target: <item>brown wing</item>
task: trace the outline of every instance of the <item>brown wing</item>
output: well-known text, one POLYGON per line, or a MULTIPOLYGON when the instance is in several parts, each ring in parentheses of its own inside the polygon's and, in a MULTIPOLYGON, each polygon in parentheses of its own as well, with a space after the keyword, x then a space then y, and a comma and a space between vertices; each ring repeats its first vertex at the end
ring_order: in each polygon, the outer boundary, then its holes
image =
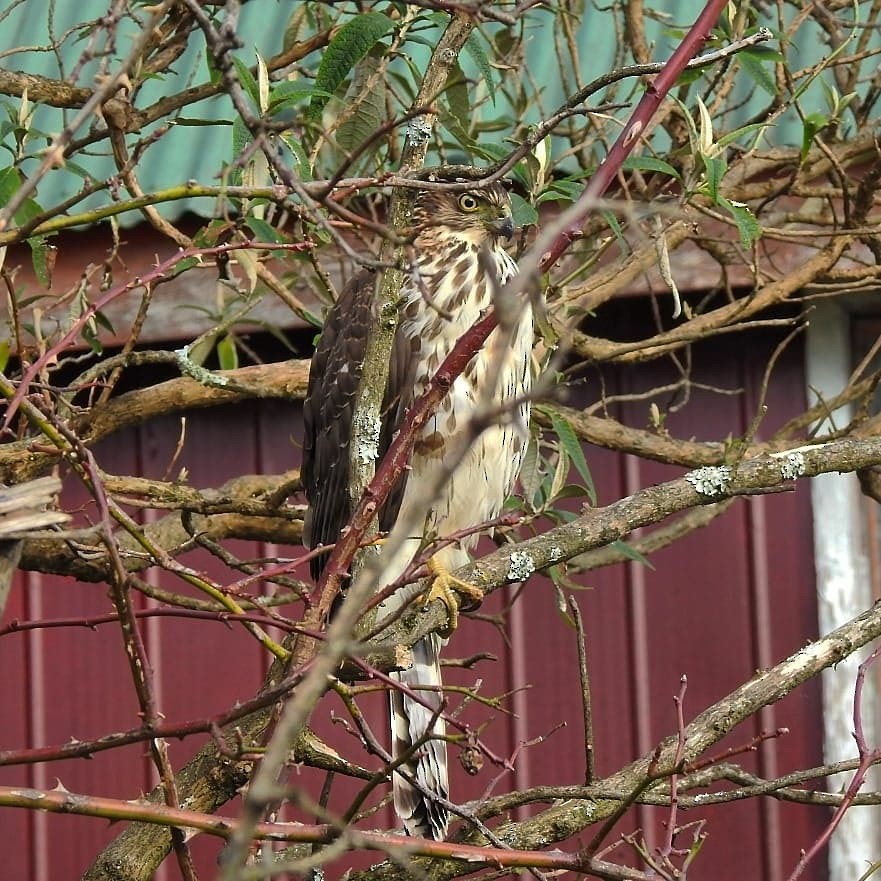
MULTIPOLYGON (((353 415, 362 370, 375 295, 376 273, 365 269, 350 281, 329 313, 312 361, 305 403, 302 478, 309 507, 304 524, 304 546, 311 548, 335 543, 351 514, 352 506, 348 495, 349 463, 353 415)), ((379 445, 380 459, 388 448, 412 395, 413 385, 410 349, 401 333, 394 340, 387 387, 384 398, 379 445)), ((406 479, 405 471, 380 514, 380 528, 387 529, 397 516, 406 479)), ((317 581, 329 556, 323 553, 311 561, 312 575, 317 581)))

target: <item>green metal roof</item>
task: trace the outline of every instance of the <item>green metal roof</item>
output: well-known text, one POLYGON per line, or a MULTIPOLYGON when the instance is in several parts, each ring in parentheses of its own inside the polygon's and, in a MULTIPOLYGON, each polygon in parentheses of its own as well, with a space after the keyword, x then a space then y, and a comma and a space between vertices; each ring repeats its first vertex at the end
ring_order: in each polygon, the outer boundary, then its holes
MULTIPOLYGON (((88 36, 73 29, 82 21, 107 14, 108 0, 53 0, 43 7, 49 14, 34 15, 38 3, 6 1, 0 4, 0 31, 2 35, 0 66, 54 78, 70 79, 78 58, 87 46, 88 36), (54 40, 58 45, 56 52, 46 49, 54 40), (11 55, 11 47, 30 47, 11 55)), ((219 169, 233 156, 230 126, 195 126, 178 123, 146 151, 136 171, 145 192, 193 180, 205 184, 218 183, 219 169)), ((554 41, 555 13, 542 9, 534 10, 527 28, 527 70, 504 72, 504 76, 526 76, 539 92, 542 111, 549 112, 561 102, 564 86, 559 81, 557 52, 554 41)), ((244 45, 237 55, 251 66, 258 50, 266 59, 280 52, 285 27, 299 0, 247 0, 242 7, 238 36, 244 45)), ((576 30, 582 80, 590 80, 613 67, 617 35, 611 33, 609 16, 586 3, 576 30)), ((147 106, 162 96, 209 79, 203 40, 196 38, 183 56, 175 62, 172 75, 147 83, 137 98, 137 107, 147 106)), ((40 184, 36 201, 47 207, 75 194, 83 182, 71 167, 51 171, 40 184)), ((94 179, 104 180, 116 172, 106 141, 76 157, 77 167, 94 179)), ((183 118, 234 119, 231 102, 223 95, 183 109, 183 118)), ((741 95, 732 98, 744 119, 770 99, 757 88, 754 81, 745 76, 736 86, 741 95)), ((800 122, 791 115, 781 119, 765 137, 767 143, 799 143, 801 136, 800 122)), ((703 7, 700 1, 654 3, 655 17, 663 19, 665 9, 675 11, 676 23, 689 23, 703 7)), ((41 106, 34 118, 34 129, 52 135, 60 130, 70 112, 41 106)), ((209 216, 214 205, 211 199, 169 203, 160 207, 165 215, 173 218, 189 210, 209 216)), ((677 41, 677 34, 652 21, 655 58, 665 59, 677 41)), ((828 49, 817 40, 805 40, 808 45, 794 48, 801 53, 800 64, 819 59, 828 49)), ((116 53, 123 56, 134 33, 132 21, 125 21, 121 30, 116 53)), ((83 86, 92 82, 99 63, 91 60, 76 81, 83 86)), ((429 50, 425 45, 411 48, 417 66, 429 50)), ((506 110, 485 102, 481 111, 490 116, 506 110)), ((120 220, 132 225, 141 218, 133 211, 120 220)), ((463 67, 479 77, 471 60, 463 56, 463 67)), ((104 194, 79 208, 107 203, 104 194)), ((18 99, 0 99, 16 112, 18 99)), ((37 161, 32 159, 23 165, 25 173, 37 161)), ((498 26, 485 24, 484 31, 490 34, 498 26)), ((818 102, 821 96, 816 91, 810 101, 818 102)))
MULTIPOLYGON (((35 2, 6 5, 11 9, 5 21, 0 21, 3 47, 47 47, 52 33, 57 37, 68 34, 59 51, 25 51, 0 58, 0 64, 8 68, 53 78, 68 79, 87 43, 73 29, 77 24, 107 14, 108 0, 63 0, 47 4, 52 15, 34 16, 35 2)), ((143 190, 147 192, 192 180, 204 184, 218 184, 217 174, 232 155, 232 136, 230 125, 205 127, 177 123, 147 150, 136 171, 143 190)), ((248 65, 254 65, 256 47, 266 58, 281 51, 284 25, 290 11, 290 3, 261 1, 244 4, 238 34, 246 46, 238 54, 248 65)), ((147 107, 159 98, 210 79, 203 41, 192 38, 186 52, 174 62, 172 75, 146 83, 137 98, 137 107, 147 107)), ((83 183, 82 177, 65 169, 51 172, 40 184, 37 199, 43 205, 55 204, 76 193, 83 183)), ((76 156, 76 163, 94 179, 100 180, 117 173, 106 140, 76 156)), ((232 102, 223 95, 190 105, 181 112, 185 120, 197 118, 233 120, 232 102)), ((52 135, 60 131, 71 113, 43 106, 35 114, 33 129, 52 135)), ((188 211, 211 215, 212 199, 168 203, 160 207, 165 216, 174 218, 188 211)), ((123 20, 117 53, 124 55, 134 34, 132 21, 123 20)), ((87 85, 92 82, 99 62, 86 63, 76 84, 87 85)), ((105 195, 87 200, 78 207, 82 209, 107 203, 105 195)), ((140 214, 133 212, 121 218, 122 224, 139 222, 140 214)), ((18 107, 18 99, 4 98, 3 102, 18 107)), ((142 136, 157 128, 155 124, 143 132, 142 136)))

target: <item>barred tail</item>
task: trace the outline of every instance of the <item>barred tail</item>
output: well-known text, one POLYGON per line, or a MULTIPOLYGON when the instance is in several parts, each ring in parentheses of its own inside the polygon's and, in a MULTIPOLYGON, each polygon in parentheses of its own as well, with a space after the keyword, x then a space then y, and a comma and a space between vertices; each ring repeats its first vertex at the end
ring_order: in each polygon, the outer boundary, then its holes
MULTIPOLYGON (((422 690, 420 686, 440 687, 441 683, 439 652, 444 641, 437 634, 430 634, 416 643, 412 648, 413 664, 410 669, 392 675, 421 696, 424 705, 395 689, 390 692, 390 713, 393 757, 397 757, 411 749, 412 745, 424 737, 430 727, 432 736, 399 768, 419 782, 423 789, 444 799, 448 797, 447 743, 442 739, 446 727, 440 718, 431 723, 442 700, 440 690, 422 690)), ((434 799, 428 798, 396 771, 393 776, 393 792, 395 809, 408 834, 440 840, 445 838, 448 822, 448 810, 434 799)))

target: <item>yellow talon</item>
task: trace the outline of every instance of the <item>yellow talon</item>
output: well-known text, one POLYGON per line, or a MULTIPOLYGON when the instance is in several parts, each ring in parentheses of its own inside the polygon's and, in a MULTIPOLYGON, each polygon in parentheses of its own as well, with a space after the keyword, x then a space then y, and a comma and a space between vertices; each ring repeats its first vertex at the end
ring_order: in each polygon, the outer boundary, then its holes
POLYGON ((478 586, 458 578, 451 574, 434 556, 428 561, 427 566, 430 573, 435 576, 430 589, 424 597, 425 606, 438 598, 447 606, 449 617, 449 624, 442 632, 446 637, 453 632, 458 625, 459 609, 460 603, 457 594, 468 597, 476 603, 482 601, 484 594, 478 586))

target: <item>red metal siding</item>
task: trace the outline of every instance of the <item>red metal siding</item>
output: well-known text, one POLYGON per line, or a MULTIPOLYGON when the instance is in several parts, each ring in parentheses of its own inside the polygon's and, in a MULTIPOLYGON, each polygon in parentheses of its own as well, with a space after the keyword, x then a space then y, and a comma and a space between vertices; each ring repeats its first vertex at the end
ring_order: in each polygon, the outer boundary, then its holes
MULTIPOLYGON (((597 771, 602 775, 639 755, 676 727, 673 701, 682 673, 689 676, 685 715, 693 716, 765 665, 795 650, 816 631, 808 489, 742 501, 715 523, 652 557, 653 570, 633 563, 589 573, 577 598, 586 621, 593 690, 597 771)), ((453 797, 460 802, 524 785, 582 782, 584 755, 575 634, 560 618, 549 582, 538 577, 529 582, 509 609, 512 591, 497 593, 480 612, 503 617, 509 641, 488 621, 465 621, 446 653, 459 657, 489 650, 500 660, 480 664, 475 673, 449 671, 448 681, 466 683, 480 676, 486 696, 529 687, 511 700, 517 717, 472 703, 463 716, 472 724, 491 721, 482 737, 502 757, 512 756, 520 742, 548 735, 547 740, 520 750, 515 771, 503 774, 489 763, 478 777, 468 777, 453 760, 453 797)), ((138 721, 119 634, 112 625, 95 630, 57 629, 9 635, 0 640, 5 699, 0 704, 0 748, 59 743, 135 726, 138 721)), ((216 713, 256 690, 266 663, 247 636, 218 623, 162 618, 145 623, 146 640, 156 669, 161 709, 171 721, 216 713)), ((691 812, 685 819, 707 818, 709 837, 696 865, 697 878, 774 880, 782 878, 819 832, 824 816, 815 810, 768 801, 691 812)), ((175 471, 185 465, 193 486, 214 486, 237 474, 288 469, 298 456, 289 439, 300 435, 295 408, 276 401, 190 414, 184 451, 175 471)), ((4 840, 22 843, 6 852, 3 877, 12 881, 53 881, 76 877, 117 829, 90 819, 3 810, 0 819, 4 840)), ((674 435, 713 438, 744 433, 755 411, 763 359, 731 342, 714 346, 715 356, 702 365, 702 382, 745 389, 744 397, 723 397, 695 390, 689 407, 669 418, 674 435)), ((762 747, 757 756, 738 759, 760 773, 777 773, 821 763, 819 683, 803 688, 736 733, 721 746, 744 744, 762 728, 789 727, 791 734, 762 747)), ((21 769, 0 768, 0 781, 53 786, 57 776, 70 790, 129 797, 153 783, 143 745, 79 760, 21 769)), ((15 587, 7 618, 79 615, 108 611, 104 587, 28 574, 15 587)), ((163 477, 177 442, 179 420, 167 418, 102 445, 98 460, 107 471, 163 477)), ((682 471, 594 450, 588 452, 601 504, 682 471)), ((784 352, 767 394, 769 429, 796 413, 803 399, 800 349, 784 352)), ((316 716, 317 730, 354 759, 375 765, 331 715, 345 716, 336 698, 328 695, 316 716)), ((630 393, 664 381, 656 365, 610 372, 611 392, 630 393)), ((667 812, 644 808, 630 814, 621 832, 641 825, 652 842, 667 812)), ((378 695, 364 702, 369 725, 385 734, 385 701, 378 695)), ((220 845, 207 839, 195 848, 208 878, 220 845)), ((187 562, 219 577, 222 570, 208 554, 189 554, 187 562)), ((196 739, 171 744, 173 761, 183 762, 196 748, 196 739)), ((646 424, 647 403, 622 406, 631 424, 646 424)), ((341 784, 334 789, 331 808, 341 806, 358 786, 341 784)), ((320 775, 303 773, 301 784, 320 786, 320 775)), ((265 549, 240 544, 243 556, 259 556, 265 549)), ((85 498, 68 479, 68 500, 85 498)), ((164 877, 179 877, 172 863, 164 877)), ((810 878, 824 877, 818 864, 810 878)))

